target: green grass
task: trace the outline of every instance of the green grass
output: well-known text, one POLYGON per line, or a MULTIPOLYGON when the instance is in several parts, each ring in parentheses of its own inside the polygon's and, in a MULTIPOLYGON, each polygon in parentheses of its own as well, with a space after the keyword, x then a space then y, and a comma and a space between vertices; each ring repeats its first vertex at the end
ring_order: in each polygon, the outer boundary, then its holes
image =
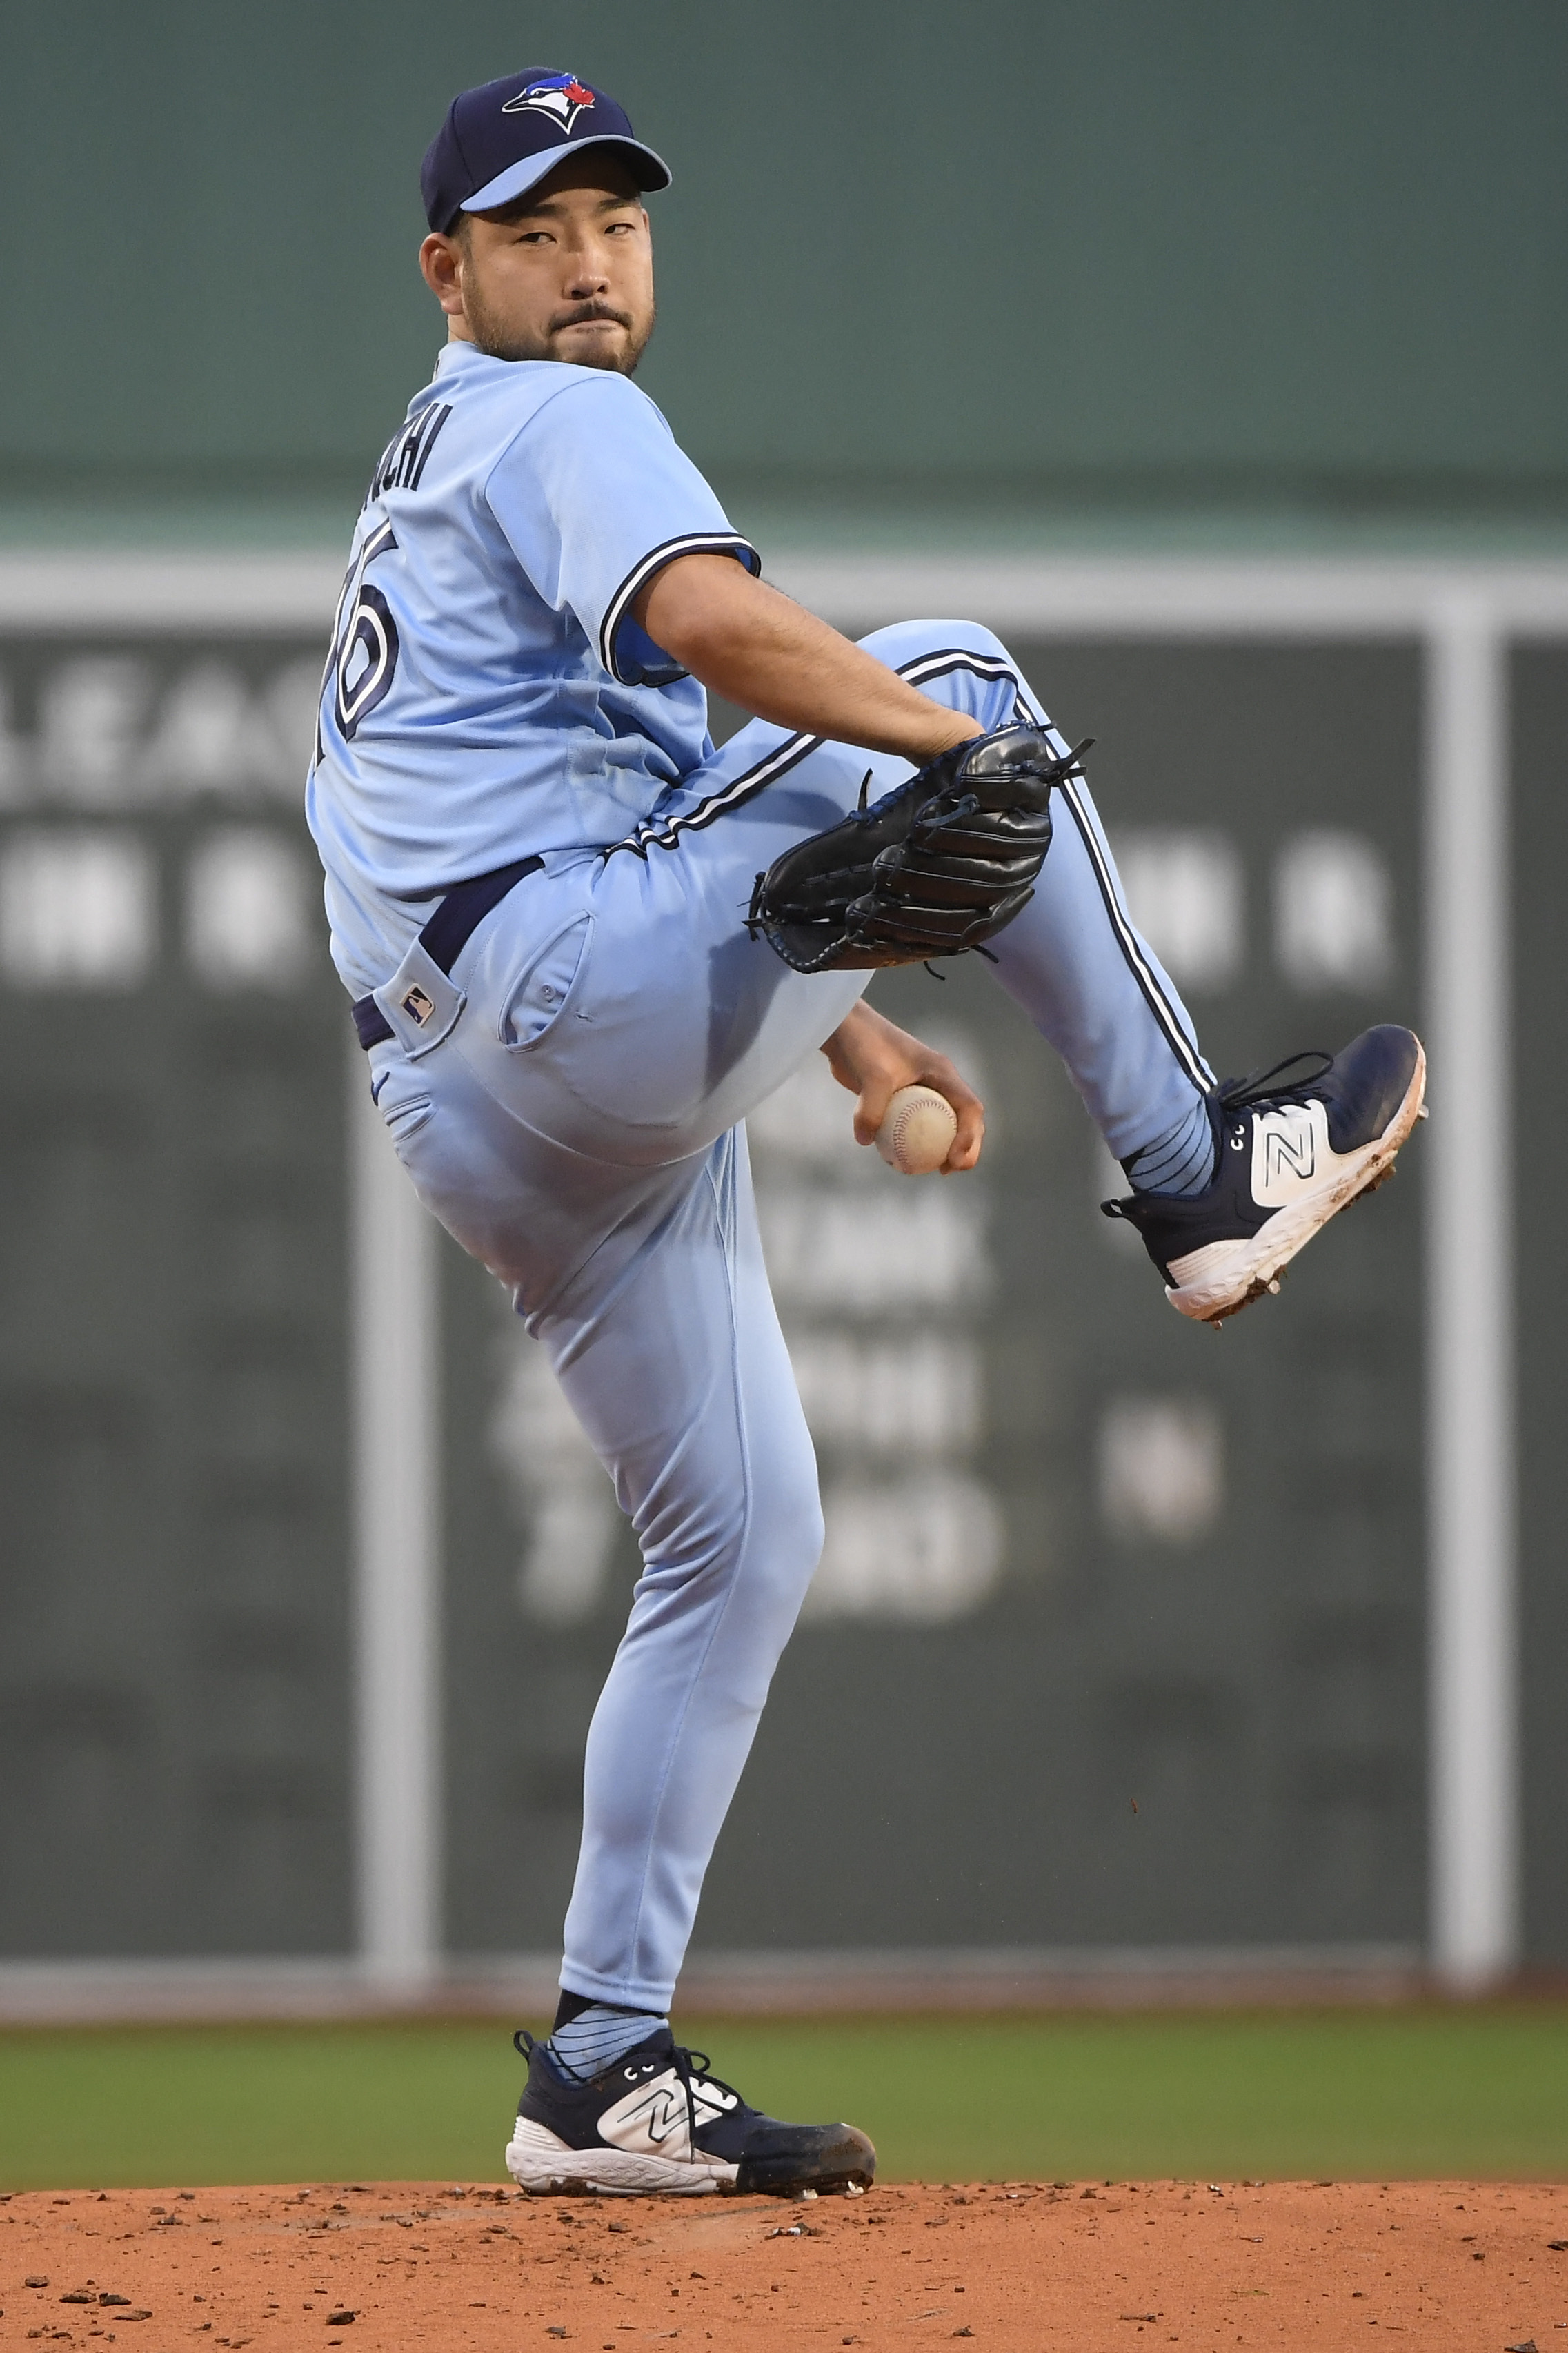
MULTIPOLYGON (((1568 2009, 1431 2009, 1411 2011, 721 2023, 682 2028, 752 2100, 787 2116, 853 2118, 874 2135, 886 2179, 1568 2177, 1568 2009)), ((40 2187, 417 2178, 495 2179, 521 2073, 501 2025, 465 2021, 384 2025, 7 2031, 0 2034, 0 2187, 40 2187)))

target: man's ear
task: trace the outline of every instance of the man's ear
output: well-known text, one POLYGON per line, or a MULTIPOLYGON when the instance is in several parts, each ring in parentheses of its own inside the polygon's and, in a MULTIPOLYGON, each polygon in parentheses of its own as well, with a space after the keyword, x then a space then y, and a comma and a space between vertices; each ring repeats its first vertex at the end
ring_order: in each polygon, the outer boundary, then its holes
POLYGON ((419 250, 419 266, 426 281, 447 317, 460 319, 465 315, 461 284, 461 251, 458 239, 435 232, 425 238, 419 250))

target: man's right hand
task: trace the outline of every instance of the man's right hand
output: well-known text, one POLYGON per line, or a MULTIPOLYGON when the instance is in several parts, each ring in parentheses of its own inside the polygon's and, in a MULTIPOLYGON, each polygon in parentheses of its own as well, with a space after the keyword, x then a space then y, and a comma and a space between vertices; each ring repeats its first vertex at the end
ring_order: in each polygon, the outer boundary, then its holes
POLYGON ((864 1145, 873 1143, 880 1130, 892 1095, 903 1086, 927 1085, 951 1103, 958 1119, 957 1132, 941 1174, 959 1173, 973 1168, 979 1159, 984 1134, 984 1104, 950 1060, 903 1031, 862 1000, 821 1048, 837 1081, 858 1097, 854 1120, 856 1141, 864 1145))

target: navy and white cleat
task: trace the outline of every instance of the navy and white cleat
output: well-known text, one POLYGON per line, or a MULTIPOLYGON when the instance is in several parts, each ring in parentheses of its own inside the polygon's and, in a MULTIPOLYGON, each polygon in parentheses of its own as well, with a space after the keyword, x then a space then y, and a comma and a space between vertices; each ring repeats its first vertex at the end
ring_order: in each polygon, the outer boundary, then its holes
POLYGON ((1261 1295, 1278 1290, 1280 1271, 1337 1211, 1385 1179, 1425 1104, 1426 1059, 1420 1041, 1409 1029, 1384 1024, 1363 1032, 1336 1056, 1301 1053, 1252 1078, 1225 1081, 1208 1100, 1218 1149, 1215 1176, 1204 1193, 1183 1198, 1143 1194, 1102 1205, 1103 1212, 1133 1224, 1164 1282, 1171 1304, 1192 1319, 1217 1324, 1261 1295), (1321 1066, 1305 1080, 1286 1083, 1286 1074, 1303 1060, 1321 1066))
POLYGON ((862 2191, 875 2177, 875 2150, 867 2136, 848 2125, 797 2126, 779 2122, 747 2105, 734 2090, 710 2073, 708 2057, 677 2045, 666 2027, 590 2080, 573 2078, 560 2068, 542 2042, 521 2031, 514 2039, 530 2070, 505 2161, 510 2174, 524 2189, 538 2194, 574 2191, 609 2195, 772 2194, 795 2196, 862 2191))

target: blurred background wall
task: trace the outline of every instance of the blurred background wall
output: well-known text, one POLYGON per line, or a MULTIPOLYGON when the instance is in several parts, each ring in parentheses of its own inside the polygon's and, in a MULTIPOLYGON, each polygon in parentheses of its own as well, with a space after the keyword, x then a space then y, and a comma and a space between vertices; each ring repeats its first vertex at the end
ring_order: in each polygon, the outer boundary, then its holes
POLYGON ((1552 1237, 1563 1117, 1529 1088, 1518 1099, 1521 1276, 1507 1296, 1506 994, 1519 1069, 1556 1066, 1561 788, 1568 739, 1564 16, 1545 5, 1291 5, 666 0, 663 5, 153 5, 34 11, 8 27, 0 154, 17 243, 0 427, 0 966, 19 1017, 0 1032, 0 1996, 68 1959, 374 1956, 388 1984, 549 1951, 572 1870, 582 1741, 634 1567, 606 1491, 498 1293, 417 1219, 364 1110, 298 806, 316 672, 353 512, 440 333, 416 270, 418 156, 455 90, 525 63, 568 67, 616 92, 677 174, 655 209, 662 320, 641 379, 784 582, 855 629, 916 609, 966 609, 1003 628, 1062 725, 1100 738, 1093 779, 1139 913, 1228 1071, 1389 1018, 1453 1026, 1433 989, 1484 1008, 1467 1049, 1483 1091, 1434 1095, 1486 1129, 1458 1226, 1435 1224, 1423 1135, 1397 1187, 1322 1240, 1280 1303, 1215 1341, 1181 1327, 1094 1204, 1121 1185, 1068 1086, 978 972, 877 984, 889 1011, 951 1038, 986 1076, 996 1113, 985 1174, 963 1196, 868 1169, 810 1076, 753 1128, 769 1248, 828 1489, 829 1552, 712 1873, 701 1937, 711 1968, 987 1968, 1416 1969, 1480 1886, 1472 1972, 1566 1960, 1558 1433, 1568 1265, 1552 1237), (1433 1277, 1474 1259, 1504 1356, 1469 1360, 1491 1451, 1455 1617, 1445 1447, 1466 1415, 1433 1277), (1482 1663, 1479 1715, 1441 1694, 1464 1656, 1482 1663), (1470 1879, 1444 1881, 1456 1820, 1470 1879))
POLYGON ((563 59, 616 92, 677 174, 657 208, 662 318, 646 383, 747 524, 853 538, 867 519, 952 531, 1078 529, 1387 533, 1447 522, 1535 535, 1568 522, 1563 417, 1568 338, 1562 292, 1568 156, 1560 134, 1568 26, 1550 0, 1291 0, 1260 10, 1234 0, 980 0, 957 10, 931 0, 738 0, 471 1, 442 12, 400 1, 79 4, 15 12, 0 105, 6 216, 25 230, 0 406, 0 471, 13 531, 69 513, 147 528, 339 529, 438 339, 416 269, 419 158, 453 90, 524 62, 563 59))

